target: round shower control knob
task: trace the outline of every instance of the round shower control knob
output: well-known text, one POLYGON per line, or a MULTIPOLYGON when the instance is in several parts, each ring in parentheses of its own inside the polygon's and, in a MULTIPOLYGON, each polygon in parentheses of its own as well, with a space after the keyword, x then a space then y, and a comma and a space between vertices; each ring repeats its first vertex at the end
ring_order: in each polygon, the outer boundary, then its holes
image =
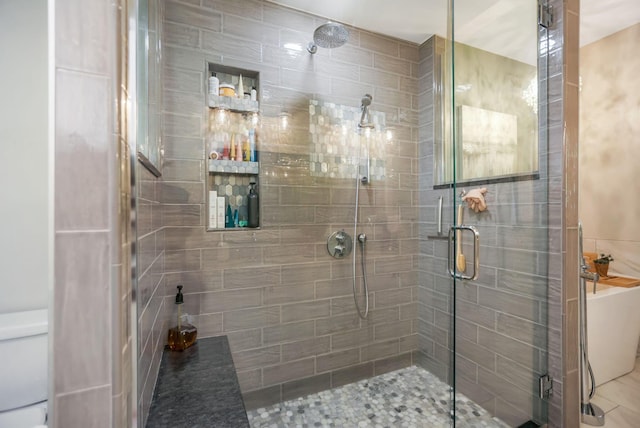
POLYGON ((351 253, 353 244, 351 236, 347 233, 343 231, 337 231, 332 234, 328 237, 327 244, 327 250, 331 256, 338 259, 343 258, 347 256, 351 253))

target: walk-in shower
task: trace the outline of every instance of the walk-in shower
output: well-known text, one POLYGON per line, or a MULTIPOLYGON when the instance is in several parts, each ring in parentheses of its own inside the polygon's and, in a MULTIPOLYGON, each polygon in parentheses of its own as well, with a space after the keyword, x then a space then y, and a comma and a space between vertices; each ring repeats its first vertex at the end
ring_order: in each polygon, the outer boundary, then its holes
MULTIPOLYGON (((488 182, 488 210, 479 214, 463 206, 465 223, 483 233, 481 274, 474 283, 452 278, 447 269, 449 226, 455 226, 460 187, 475 188, 454 175, 441 182, 439 170, 460 172, 462 154, 481 173, 491 168, 494 151, 507 152, 499 161, 519 161, 522 135, 537 141, 536 118, 521 94, 535 76, 536 62, 523 64, 463 40, 456 47, 455 82, 450 40, 443 34, 414 41, 364 28, 342 15, 321 17, 261 0, 241 8, 235 0, 217 0, 210 9, 226 24, 184 21, 184 9, 167 7, 162 35, 171 55, 164 55, 160 69, 167 75, 160 85, 165 121, 168 191, 157 196, 155 181, 141 200, 140 268, 154 278, 156 265, 167 282, 188 282, 200 331, 205 335, 227 335, 243 397, 254 427, 307 425, 362 426, 470 426, 481 418, 494 426, 519 426, 530 420, 545 423, 545 402, 532 387, 546 370, 547 316, 546 294, 550 284, 562 283, 548 274, 548 242, 562 242, 547 225, 548 191, 559 192, 546 171, 514 179, 507 177, 488 182), (219 178, 216 162, 206 159, 208 144, 217 144, 206 130, 215 116, 204 91, 206 71, 184 67, 184 51, 202 64, 219 57, 234 75, 255 76, 257 100, 230 99, 234 104, 255 110, 262 227, 255 229, 204 230, 206 206, 199 190, 228 179, 231 198, 244 199, 242 172, 219 178), (250 39, 238 29, 240 11, 262 37, 250 39), (183 31, 197 26, 202 39, 195 48, 183 31), (159 207, 164 211, 158 223, 144 221, 159 207), (286 129, 280 126, 280 112, 286 109, 290 121, 286 129), (431 239, 438 229, 437 217, 442 219, 440 239, 431 239), (314 39, 315 57, 304 48, 314 39), (318 27, 329 19, 347 23, 318 27), (202 85, 184 86, 202 76, 202 85)), ((141 373, 156 372, 147 355, 157 341, 161 308, 149 303, 137 317, 144 341, 139 342, 141 373)), ((526 159, 542 157, 541 166, 559 166, 560 148, 537 147, 523 155, 526 159)), ((465 254, 468 273, 472 267, 472 241, 466 238, 457 254, 465 254)), ((245 141, 245 126, 241 123, 226 130, 236 143, 245 141)), ((139 384, 143 404, 153 386, 154 374, 139 384)), ((140 295, 158 296, 156 285, 140 280, 140 295)), ((224 168, 247 168, 244 163, 225 161, 224 168)), ((476 9, 455 16, 480 16, 476 9)), ((407 16, 430 14, 407 9, 407 16)), ((536 29, 534 15, 526 21, 536 29)))
POLYGON ((349 39, 349 32, 345 26, 339 23, 332 22, 328 22, 319 26, 314 32, 313 37, 313 41, 308 44, 307 49, 309 53, 313 54, 317 53, 318 47, 333 49, 344 45, 349 39))

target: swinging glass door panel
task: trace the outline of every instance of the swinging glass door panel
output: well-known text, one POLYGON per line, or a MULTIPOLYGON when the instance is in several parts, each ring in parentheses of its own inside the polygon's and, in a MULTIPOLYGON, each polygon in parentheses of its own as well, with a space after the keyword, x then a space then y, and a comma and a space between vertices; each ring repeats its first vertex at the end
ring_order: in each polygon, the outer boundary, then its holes
POLYGON ((547 421, 547 402, 540 395, 540 379, 547 373, 548 235, 548 201, 546 164, 545 133, 539 133, 538 82, 547 78, 539 66, 539 35, 537 2, 533 0, 490 1, 451 0, 452 31, 450 104, 448 108, 450 139, 443 138, 449 162, 438 177, 450 185, 451 223, 448 270, 452 273, 450 281, 452 309, 451 329, 452 384, 455 395, 453 416, 457 427, 477 420, 489 419, 498 426, 518 426, 529 421, 541 424, 547 421))

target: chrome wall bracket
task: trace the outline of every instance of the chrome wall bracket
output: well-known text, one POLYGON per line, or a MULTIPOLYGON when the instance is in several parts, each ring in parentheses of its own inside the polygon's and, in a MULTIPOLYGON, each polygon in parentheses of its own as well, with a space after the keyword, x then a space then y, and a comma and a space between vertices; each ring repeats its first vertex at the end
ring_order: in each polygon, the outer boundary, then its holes
POLYGON ((554 19, 552 6, 548 4, 542 0, 539 0, 538 5, 538 24, 545 28, 549 28, 553 25, 554 19))
POLYGON ((549 374, 545 374, 539 377, 539 397, 543 399, 549 399, 553 392, 553 379, 549 374))

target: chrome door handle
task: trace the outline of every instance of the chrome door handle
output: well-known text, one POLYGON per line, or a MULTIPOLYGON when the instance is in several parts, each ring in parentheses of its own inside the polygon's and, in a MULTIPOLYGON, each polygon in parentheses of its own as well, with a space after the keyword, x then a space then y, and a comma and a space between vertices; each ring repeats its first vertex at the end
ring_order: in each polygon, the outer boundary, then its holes
POLYGON ((443 196, 441 196, 440 195, 438 204, 437 221, 437 234, 438 236, 442 235, 442 222, 443 202, 443 196))
POLYGON ((479 273, 479 266, 480 262, 479 257, 479 231, 473 226, 461 225, 459 226, 451 226, 449 232, 448 259, 447 266, 450 275, 455 278, 465 280, 477 280, 479 273), (452 258, 452 252, 454 251, 454 247, 452 244, 454 240, 453 237, 457 230, 461 232, 467 230, 472 232, 474 236, 473 271, 473 275, 466 275, 458 271, 455 265, 456 256, 452 258), (452 264, 452 259, 454 260, 452 264))

